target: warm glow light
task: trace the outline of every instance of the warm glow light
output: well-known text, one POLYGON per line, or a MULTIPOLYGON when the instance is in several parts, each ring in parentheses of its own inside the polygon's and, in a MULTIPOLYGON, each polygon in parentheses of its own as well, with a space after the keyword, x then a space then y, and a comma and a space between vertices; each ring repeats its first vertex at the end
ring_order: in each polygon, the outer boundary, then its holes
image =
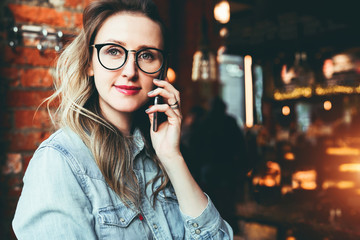
POLYGON ((339 167, 339 171, 342 172, 360 172, 360 163, 347 163, 345 164, 341 164, 339 167))
POLYGON ((318 86, 315 89, 315 91, 317 95, 324 95, 342 93, 348 94, 355 93, 360 93, 360 87, 345 86, 341 86, 337 85, 335 86, 329 86, 325 88, 318 86))
POLYGON ((288 152, 284 154, 284 159, 291 161, 296 159, 295 158, 295 157, 293 153, 292 152, 288 152))
POLYGON ((323 68, 323 73, 326 78, 329 79, 333 76, 334 68, 333 61, 331 59, 327 59, 324 61, 323 68))
POLYGON ((322 185, 323 190, 324 189, 327 189, 333 187, 337 186, 335 185, 337 184, 333 181, 324 181, 322 185))
POLYGON ((293 192, 292 186, 288 185, 284 185, 283 187, 282 185, 281 191, 282 195, 286 195, 285 194, 293 192))
POLYGON ((219 22, 223 24, 225 24, 229 22, 230 18, 230 5, 228 1, 224 0, 215 5, 214 12, 214 18, 219 22))
POLYGON ((273 187, 277 184, 276 183, 275 179, 271 178, 271 176, 267 176, 263 179, 262 180, 262 184, 260 185, 263 185, 267 187, 273 187))
POLYGON ((217 51, 217 61, 220 62, 221 62, 222 55, 224 54, 226 50, 226 46, 223 45, 219 47, 217 51))
POLYGON ((245 113, 246 111, 245 118, 246 126, 249 128, 253 126, 254 121, 253 116, 253 93, 252 72, 252 57, 248 55, 244 57, 244 63, 245 93, 245 113))
POLYGON ((168 80, 170 83, 174 83, 176 79, 176 74, 175 72, 172 68, 168 68, 167 75, 168 80))
POLYGON ((288 70, 286 65, 284 64, 282 67, 281 73, 281 77, 284 83, 285 84, 289 84, 293 78, 297 77, 296 76, 295 72, 293 68, 291 68, 288 70))
POLYGON ((275 90, 274 92, 274 96, 275 100, 296 99, 294 98, 304 97, 308 98, 312 96, 312 87, 296 87, 293 91, 287 92, 282 92, 278 90, 275 90))
POLYGON ((301 186, 302 189, 311 190, 312 190, 316 189, 317 185, 315 182, 302 182, 300 186, 301 186))
POLYGON ((195 81, 215 81, 217 78, 216 57, 214 56, 216 55, 211 52, 205 52, 198 50, 200 51, 196 51, 193 57, 192 76, 192 80, 195 81))
POLYGON ((221 37, 226 37, 228 34, 228 29, 225 27, 221 28, 221 29, 219 33, 221 37))
POLYGON ((352 62, 351 57, 347 54, 337 54, 339 55, 335 55, 332 60, 333 60, 333 62, 334 68, 333 66, 334 72, 344 72, 349 71, 355 68, 352 62))
POLYGON ((356 148, 345 147, 333 148, 330 147, 326 149, 326 154, 331 155, 349 155, 356 156, 360 155, 360 150, 356 148))
POLYGON ((254 176, 252 181, 253 183, 253 185, 258 185, 262 186, 271 187, 279 186, 281 181, 281 172, 280 165, 276 162, 269 161, 265 164, 267 165, 267 169, 265 175, 259 176, 254 176))
POLYGON ((292 236, 290 236, 285 239, 287 240, 296 240, 296 238, 292 236))
POLYGON ((345 189, 354 188, 355 184, 353 181, 341 181, 337 183, 337 187, 340 189, 345 189))
POLYGON ((282 114, 285 116, 288 116, 290 114, 290 110, 289 106, 283 106, 282 110, 282 114))
POLYGON ((332 106, 332 105, 331 101, 327 100, 323 102, 325 103, 323 105, 325 110, 327 111, 331 110, 332 106))
POLYGON ((353 188, 355 187, 355 183, 352 181, 341 181, 337 182, 328 180, 329 181, 324 181, 323 185, 322 186, 323 189, 333 188, 346 189, 353 188))
POLYGON ((317 186, 316 181, 316 177, 317 175, 315 170, 309 170, 305 171, 299 171, 295 172, 292 176, 292 185, 294 189, 299 188, 301 188, 307 190, 312 190, 316 189, 317 186))

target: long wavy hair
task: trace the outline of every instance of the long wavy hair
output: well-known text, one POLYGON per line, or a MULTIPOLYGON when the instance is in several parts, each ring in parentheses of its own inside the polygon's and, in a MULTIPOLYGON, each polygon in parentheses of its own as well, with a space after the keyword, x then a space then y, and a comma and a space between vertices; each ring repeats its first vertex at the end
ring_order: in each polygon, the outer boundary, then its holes
MULTIPOLYGON (((133 158, 132 154, 133 144, 132 138, 125 136, 113 125, 102 116, 99 104, 99 97, 94 82, 94 78, 88 76, 87 71, 90 64, 93 51, 89 46, 93 44, 97 33, 107 18, 120 12, 128 12, 141 13, 160 25, 164 42, 164 51, 167 47, 165 39, 165 26, 159 16, 157 8, 151 0, 101 0, 90 3, 85 9, 83 15, 83 28, 80 33, 64 50, 58 58, 55 75, 55 93, 47 99, 48 110, 53 102, 59 101, 59 105, 54 115, 50 114, 54 123, 60 127, 68 127, 78 134, 91 151, 97 164, 108 184, 118 195, 125 205, 139 207, 140 201, 140 191, 138 182, 133 169, 133 158)), ((146 150, 158 167, 157 175, 147 185, 160 179, 162 184, 155 191, 152 183, 153 192, 153 205, 159 192, 170 182, 162 165, 156 156, 150 140, 150 123, 144 110, 148 107, 148 103, 140 109, 134 113, 132 130, 139 129, 145 144, 146 150)))

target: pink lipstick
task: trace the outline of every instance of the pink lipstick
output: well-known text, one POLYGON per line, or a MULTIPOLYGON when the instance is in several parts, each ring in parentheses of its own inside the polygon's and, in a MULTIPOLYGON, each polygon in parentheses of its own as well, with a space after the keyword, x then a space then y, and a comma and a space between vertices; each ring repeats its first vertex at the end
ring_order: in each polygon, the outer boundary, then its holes
POLYGON ((141 89, 140 87, 131 86, 125 85, 115 85, 115 88, 120 92, 126 95, 134 95, 138 93, 141 89))

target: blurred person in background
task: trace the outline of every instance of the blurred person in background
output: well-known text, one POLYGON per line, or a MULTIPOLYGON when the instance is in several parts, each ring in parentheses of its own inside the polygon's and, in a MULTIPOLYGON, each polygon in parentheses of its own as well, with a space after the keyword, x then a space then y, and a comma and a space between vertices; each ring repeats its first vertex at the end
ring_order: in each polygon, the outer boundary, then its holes
POLYGON ((210 194, 221 215, 228 220, 236 234, 238 229, 236 213, 236 205, 241 194, 244 194, 244 185, 249 166, 246 143, 244 134, 234 118, 226 113, 226 103, 219 97, 214 97, 211 101, 209 110, 200 122, 195 125, 197 126, 192 128, 192 136, 189 141, 189 161, 195 161, 190 166, 194 165, 198 166, 199 178, 199 183, 205 191, 210 194))
POLYGON ((206 115, 206 109, 199 105, 197 105, 192 107, 187 115, 184 119, 181 137, 181 148, 187 162, 188 167, 196 181, 202 186, 201 172, 201 168, 203 163, 201 161, 202 157, 198 155, 201 152, 196 149, 202 141, 203 136, 201 135, 201 131, 198 131, 202 124, 206 115))

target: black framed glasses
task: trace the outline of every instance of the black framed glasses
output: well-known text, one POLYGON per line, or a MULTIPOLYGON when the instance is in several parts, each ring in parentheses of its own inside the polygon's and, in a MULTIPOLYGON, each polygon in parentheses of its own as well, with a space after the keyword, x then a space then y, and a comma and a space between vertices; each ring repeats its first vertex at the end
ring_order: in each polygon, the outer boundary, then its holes
POLYGON ((135 62, 138 68, 145 73, 149 74, 153 74, 159 71, 163 67, 165 60, 165 55, 164 51, 156 48, 144 48, 137 51, 135 50, 127 50, 122 46, 117 44, 111 43, 105 43, 101 44, 95 44, 90 46, 97 48, 97 53, 98 59, 100 63, 105 69, 112 70, 116 70, 121 68, 127 62, 128 56, 130 52, 135 52, 135 62))

